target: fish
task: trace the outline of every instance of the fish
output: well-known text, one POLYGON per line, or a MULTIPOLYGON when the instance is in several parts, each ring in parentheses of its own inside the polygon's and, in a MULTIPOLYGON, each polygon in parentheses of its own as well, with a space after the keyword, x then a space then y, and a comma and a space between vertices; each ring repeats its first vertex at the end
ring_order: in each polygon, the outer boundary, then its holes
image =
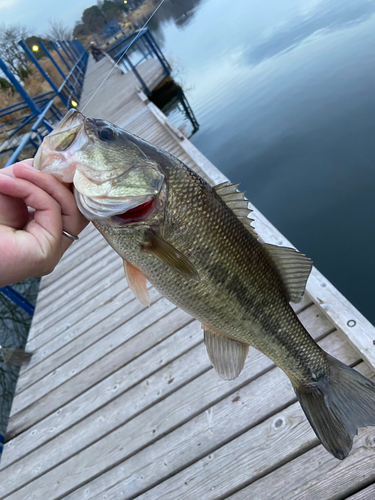
POLYGON ((45 137, 34 159, 35 168, 51 173, 63 182, 73 183, 76 202, 81 212, 96 228, 123 260, 126 276, 130 287, 142 304, 151 305, 146 283, 150 282, 161 294, 201 322, 208 356, 219 376, 227 380, 235 379, 243 369, 250 345, 264 353, 288 376, 303 410, 313 429, 327 451, 341 461, 348 455, 358 428, 375 425, 375 385, 356 371, 328 354, 315 342, 299 320, 290 304, 302 299, 313 262, 305 255, 292 248, 276 246, 262 242, 252 225, 248 204, 237 184, 223 183, 213 187, 176 157, 105 120, 89 118, 76 110, 70 110, 55 130, 45 137))

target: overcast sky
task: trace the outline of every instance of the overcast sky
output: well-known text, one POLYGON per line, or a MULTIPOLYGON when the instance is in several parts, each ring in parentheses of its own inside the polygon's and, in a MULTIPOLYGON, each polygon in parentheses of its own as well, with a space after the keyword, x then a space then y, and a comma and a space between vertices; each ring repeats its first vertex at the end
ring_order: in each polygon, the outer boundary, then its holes
POLYGON ((25 25, 36 35, 45 33, 49 27, 49 20, 59 19, 66 25, 70 27, 74 27, 76 21, 80 20, 83 10, 92 5, 96 4, 96 0, 62 0, 58 1, 54 0, 0 0, 0 26, 5 23, 6 25, 13 24, 21 24, 25 25))

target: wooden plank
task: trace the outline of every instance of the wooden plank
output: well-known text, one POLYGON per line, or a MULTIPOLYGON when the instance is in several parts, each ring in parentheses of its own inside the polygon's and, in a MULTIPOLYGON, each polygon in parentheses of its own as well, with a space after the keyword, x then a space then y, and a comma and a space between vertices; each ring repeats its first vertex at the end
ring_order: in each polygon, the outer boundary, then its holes
POLYGON ((196 322, 192 325, 192 318, 186 313, 177 308, 110 353, 110 364, 107 356, 95 363, 96 374, 102 374, 104 378, 100 381, 96 375, 95 385, 35 425, 32 432, 28 431, 24 432, 5 444, 3 457, 0 466, 0 470, 45 444, 76 424, 95 411, 100 411, 103 406, 116 399, 136 384, 145 379, 202 341, 202 334, 200 325, 196 322))
MULTIPOLYGON (((175 306, 165 299, 160 299, 160 295, 154 289, 150 289, 150 294, 154 302, 148 309, 135 298, 129 301, 129 293, 121 293, 109 304, 115 312, 123 308, 124 304, 128 305, 121 314, 110 314, 92 328, 81 335, 81 329, 78 329, 76 345, 80 352, 60 366, 44 376, 42 380, 38 381, 19 395, 15 396, 12 406, 12 417, 32 404, 45 396, 54 389, 65 383, 96 361, 125 341, 133 334, 144 328, 167 313, 175 306), (79 345, 90 339, 93 335, 95 339, 83 352, 79 345)), ((69 333, 69 337, 75 333, 69 333)))
POLYGON ((59 278, 58 282, 51 283, 45 290, 40 291, 40 299, 38 294, 39 301, 45 307, 53 301, 55 296, 61 295, 60 287, 72 283, 74 279, 82 279, 82 274, 88 274, 84 271, 91 271, 103 265, 103 260, 113 257, 113 251, 106 242, 101 242, 101 248, 95 253, 75 267, 70 269, 59 278))
MULTIPOLYGON (((53 325, 53 329, 54 337, 41 348, 34 353, 31 361, 26 370, 23 371, 18 380, 16 394, 20 393, 38 380, 44 377, 52 371, 96 341, 96 337, 89 334, 84 337, 80 337, 78 330, 80 324, 82 332, 87 332, 96 324, 103 320, 103 313, 101 309, 114 300, 117 295, 126 290, 128 293, 128 303, 135 298, 132 291, 128 289, 125 280, 121 280, 86 304, 84 308, 75 310, 62 321, 53 325), (56 337, 67 331, 70 342, 63 344, 63 340, 56 343, 56 337), (72 340, 69 334, 71 329, 74 324, 74 336, 72 340)), ((109 315, 111 312, 106 311, 104 314, 109 315)))
MULTIPOLYGON (((102 236, 96 231, 90 231, 84 239, 81 232, 80 239, 75 244, 70 246, 69 248, 62 257, 58 265, 59 266, 65 266, 70 262, 78 255, 87 251, 91 244, 97 239, 100 240, 97 235, 102 236)), ((54 271, 48 275, 43 277, 41 281, 41 289, 46 288, 54 277, 54 271)))
MULTIPOLYGON (((132 379, 127 372, 127 368, 116 373, 117 382, 110 376, 109 383, 106 379, 70 403, 35 426, 32 433, 25 432, 5 445, 5 455, 11 461, 17 460, 16 456, 22 456, 33 448, 39 446, 61 432, 91 411, 106 403, 112 397, 117 397, 120 393, 126 379, 127 385, 132 379), (116 383, 116 392, 110 389, 116 383), (97 398, 97 394, 101 394, 101 398, 97 398), (8 455, 9 450, 12 454, 8 455)), ((131 368, 131 373, 138 372, 140 379, 150 373, 144 369, 151 370, 155 355, 149 351, 147 359, 139 357, 141 353, 169 336, 185 322, 191 322, 191 317, 177 308, 169 314, 138 335, 126 342, 126 347, 121 346, 110 353, 110 362, 105 362, 105 357, 95 364, 96 372, 105 376, 110 366, 115 369, 135 357, 134 364, 143 368, 131 368)), ((186 350, 183 346, 197 334, 202 338, 200 326, 196 321, 189 329, 177 332, 171 340, 173 344, 173 350, 171 347, 172 343, 166 343, 162 346, 165 350, 170 349, 169 355, 166 351, 161 356, 164 365, 171 356, 177 356, 186 350)), ((304 310, 303 303, 299 306, 303 309, 301 318, 307 328, 312 328, 319 319, 314 308, 304 310)), ((209 363, 204 349, 202 354, 203 360, 197 361, 209 363)), ((5 467, 8 462, 4 457, 1 466, 5 467)), ((88 374, 88 378, 92 379, 92 374, 88 374)), ((157 366, 161 363, 157 360, 157 366)))
MULTIPOLYGON (((71 341, 89 328, 97 324, 126 305, 129 302, 134 299, 134 295, 126 285, 122 279, 112 284, 114 288, 120 290, 115 294, 113 298, 106 301, 102 304, 98 306, 97 310, 92 310, 87 317, 87 322, 83 316, 79 324, 71 323, 63 319, 57 324, 53 324, 51 328, 47 328, 37 336, 33 337, 28 343, 28 349, 32 350, 36 354, 30 362, 30 365, 25 368, 22 373, 25 373, 34 367, 41 359, 45 358, 63 346, 71 341)), ((98 296, 93 298, 95 303, 98 296)))
POLYGON ((51 317, 61 306, 63 304, 70 302, 83 293, 86 292, 88 296, 93 296, 97 294, 98 288, 97 283, 100 283, 102 279, 109 276, 114 269, 118 268, 122 268, 122 260, 113 250, 109 256, 95 272, 91 273, 92 269, 90 269, 90 275, 80 276, 82 275, 73 276, 71 282, 64 283, 53 295, 53 300, 47 307, 43 307, 37 303, 36 314, 38 314, 38 319, 43 319, 47 317, 51 317))
POLYGON ((118 281, 122 281, 123 285, 123 289, 127 288, 127 285, 123 270, 120 266, 115 266, 112 272, 96 282, 95 296, 92 289, 90 289, 90 294, 83 292, 77 297, 75 297, 72 301, 61 303, 58 309, 54 311, 51 315, 39 320, 38 316, 36 316, 32 325, 32 334, 31 339, 39 335, 48 328, 60 321, 68 318, 70 314, 74 314, 78 309, 82 308, 82 310, 86 309, 85 305, 90 303, 92 307, 91 300, 95 303, 95 299, 100 295, 106 293, 111 294, 110 288, 115 285, 118 281))
MULTIPOLYGON (((285 450, 294 439, 292 421, 284 414, 281 427, 274 425, 280 415, 268 418, 296 401, 295 393, 289 381, 280 369, 274 368, 249 383, 198 415, 119 465, 116 471, 112 470, 95 480, 85 488, 90 490, 90 498, 99 498, 104 492, 108 499, 117 498, 132 498, 136 496, 145 500, 163 499, 200 498, 211 500, 222 498, 236 486, 248 480, 262 468, 261 460, 285 460, 285 450), (121 479, 110 487, 114 479, 121 479), (122 479, 118 476, 121 468, 122 479), (274 428, 276 435, 271 432, 274 428), (151 488, 160 482, 158 486, 151 488)), ((358 357, 352 349, 344 345, 336 333, 328 336, 320 343, 326 350, 350 363, 357 361, 358 357)), ((309 433, 309 440, 318 441, 306 420, 298 403, 290 410, 292 415, 298 414, 298 423, 303 424, 304 430, 309 433)), ((82 497, 75 491, 76 498, 82 497)))
POLYGON ((43 279, 44 285, 43 289, 47 288, 70 270, 76 267, 97 253, 100 249, 105 247, 108 243, 104 239, 98 231, 98 236, 94 233, 88 241, 83 242, 82 247, 78 244, 82 242, 77 242, 77 247, 74 252, 70 252, 69 259, 61 260, 59 264, 55 269, 54 272, 47 276, 43 279))
MULTIPOLYGON (((272 471, 263 470, 260 475, 261 479, 256 480, 244 488, 230 496, 230 500, 248 500, 248 498, 259 498, 263 500, 285 499, 293 498, 293 500, 321 500, 345 498, 353 492, 375 480, 374 455, 375 434, 373 426, 359 430, 359 435, 354 439, 353 448, 348 457, 342 461, 338 461, 325 450, 321 445, 314 448, 282 466, 272 471)), ((364 362, 356 367, 364 376, 374 379, 373 372, 364 362)))
MULTIPOLYGON (((169 311, 170 305, 165 299, 161 299, 158 308, 145 310, 139 315, 127 322, 126 328, 121 324, 111 334, 98 342, 96 348, 91 346, 88 350, 91 357, 87 359, 83 354, 75 358, 76 364, 71 363, 72 372, 66 374, 66 364, 61 371, 60 380, 68 379, 55 389, 48 389, 45 396, 25 408, 25 395, 17 404, 17 409, 24 407, 24 409, 16 414, 12 411, 8 426, 7 433, 10 438, 29 428, 37 422, 87 390, 115 369, 109 355, 108 359, 105 355, 123 343, 130 337, 135 335, 169 311), (94 360, 100 361, 101 357, 105 359, 100 373, 96 373, 97 366, 94 360), (82 357, 87 367, 84 371, 80 361, 82 357)), ((28 402, 33 401, 30 396, 28 402)), ((116 323, 121 322, 117 318, 116 323)))
MULTIPOLYGON (((5 495, 35 479, 63 462, 72 455, 95 443, 100 439, 141 412, 152 404, 159 401, 175 391, 186 382, 186 367, 193 365, 197 373, 201 373, 207 366, 201 367, 195 361, 196 349, 188 350, 182 358, 178 357, 160 370, 160 355, 170 357, 176 354, 171 347, 171 339, 168 339, 168 351, 164 346, 160 345, 153 349, 154 359, 147 352, 143 360, 150 360, 155 373, 150 375, 140 383, 133 385, 139 377, 141 360, 136 361, 137 366, 128 365, 121 378, 117 377, 116 386, 117 398, 113 394, 113 384, 110 389, 111 401, 107 402, 106 406, 91 414, 54 440, 50 441, 43 446, 33 451, 30 455, 11 465, 0 474, 2 488, 1 492, 5 495), (14 478, 15 472, 20 480, 15 483, 14 478), (129 389, 124 393, 124 386, 129 389), (122 388, 118 387, 121 380, 122 388)), ((187 347, 192 344, 202 343, 202 332, 198 327, 189 331, 189 335, 185 335, 181 342, 187 347)))
MULTIPOLYGON (((59 495, 65 495, 71 488, 76 487, 97 475, 112 464, 133 454, 160 437, 203 411, 212 404, 238 389, 247 381, 251 381, 255 377, 274 366, 270 360, 257 351, 252 350, 247 361, 245 369, 239 378, 230 382, 219 379, 210 366, 203 344, 201 344, 200 358, 209 370, 197 379, 194 380, 114 431, 38 479, 33 484, 34 491, 43 496, 45 485, 59 483, 55 495, 51 500, 59 495), (96 460, 100 449, 101 461, 96 460)), ((327 327, 327 322, 321 318, 317 318, 314 310, 313 314, 307 310, 302 312, 309 322, 321 325, 315 331, 323 334, 327 327)), ((185 365, 188 374, 195 370, 195 363, 185 365)), ((21 490, 14 498, 20 498, 25 491, 21 490)), ((198 353, 193 358, 198 360, 198 353)))
POLYGON ((374 483, 369 486, 349 497, 347 497, 347 500, 374 500, 375 496, 375 485, 374 483))

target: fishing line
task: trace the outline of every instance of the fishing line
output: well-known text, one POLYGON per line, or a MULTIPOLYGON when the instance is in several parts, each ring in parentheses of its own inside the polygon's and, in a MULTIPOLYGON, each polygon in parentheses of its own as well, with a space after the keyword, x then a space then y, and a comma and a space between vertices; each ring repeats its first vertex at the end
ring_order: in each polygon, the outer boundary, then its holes
POLYGON ((115 64, 104 79, 103 80, 89 100, 85 105, 81 111, 82 113, 84 110, 92 100, 118 65, 121 61, 122 59, 131 47, 137 40, 142 34, 144 29, 155 14, 164 2, 166 0, 162 0, 142 27, 138 34, 137 35, 132 41, 116 63, 115 64))

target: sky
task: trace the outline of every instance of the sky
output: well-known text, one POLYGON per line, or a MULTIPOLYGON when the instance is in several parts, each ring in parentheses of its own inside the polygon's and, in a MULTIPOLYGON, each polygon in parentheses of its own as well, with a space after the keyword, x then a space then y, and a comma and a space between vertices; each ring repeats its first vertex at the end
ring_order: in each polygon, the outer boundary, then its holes
POLYGON ((49 25, 49 20, 60 20, 67 26, 73 28, 76 22, 80 20, 84 9, 96 4, 96 0, 66 0, 62 1, 48 0, 0 0, 0 26, 4 24, 8 25, 15 24, 21 24, 26 26, 30 29, 31 34, 40 35, 48 31, 49 25))

